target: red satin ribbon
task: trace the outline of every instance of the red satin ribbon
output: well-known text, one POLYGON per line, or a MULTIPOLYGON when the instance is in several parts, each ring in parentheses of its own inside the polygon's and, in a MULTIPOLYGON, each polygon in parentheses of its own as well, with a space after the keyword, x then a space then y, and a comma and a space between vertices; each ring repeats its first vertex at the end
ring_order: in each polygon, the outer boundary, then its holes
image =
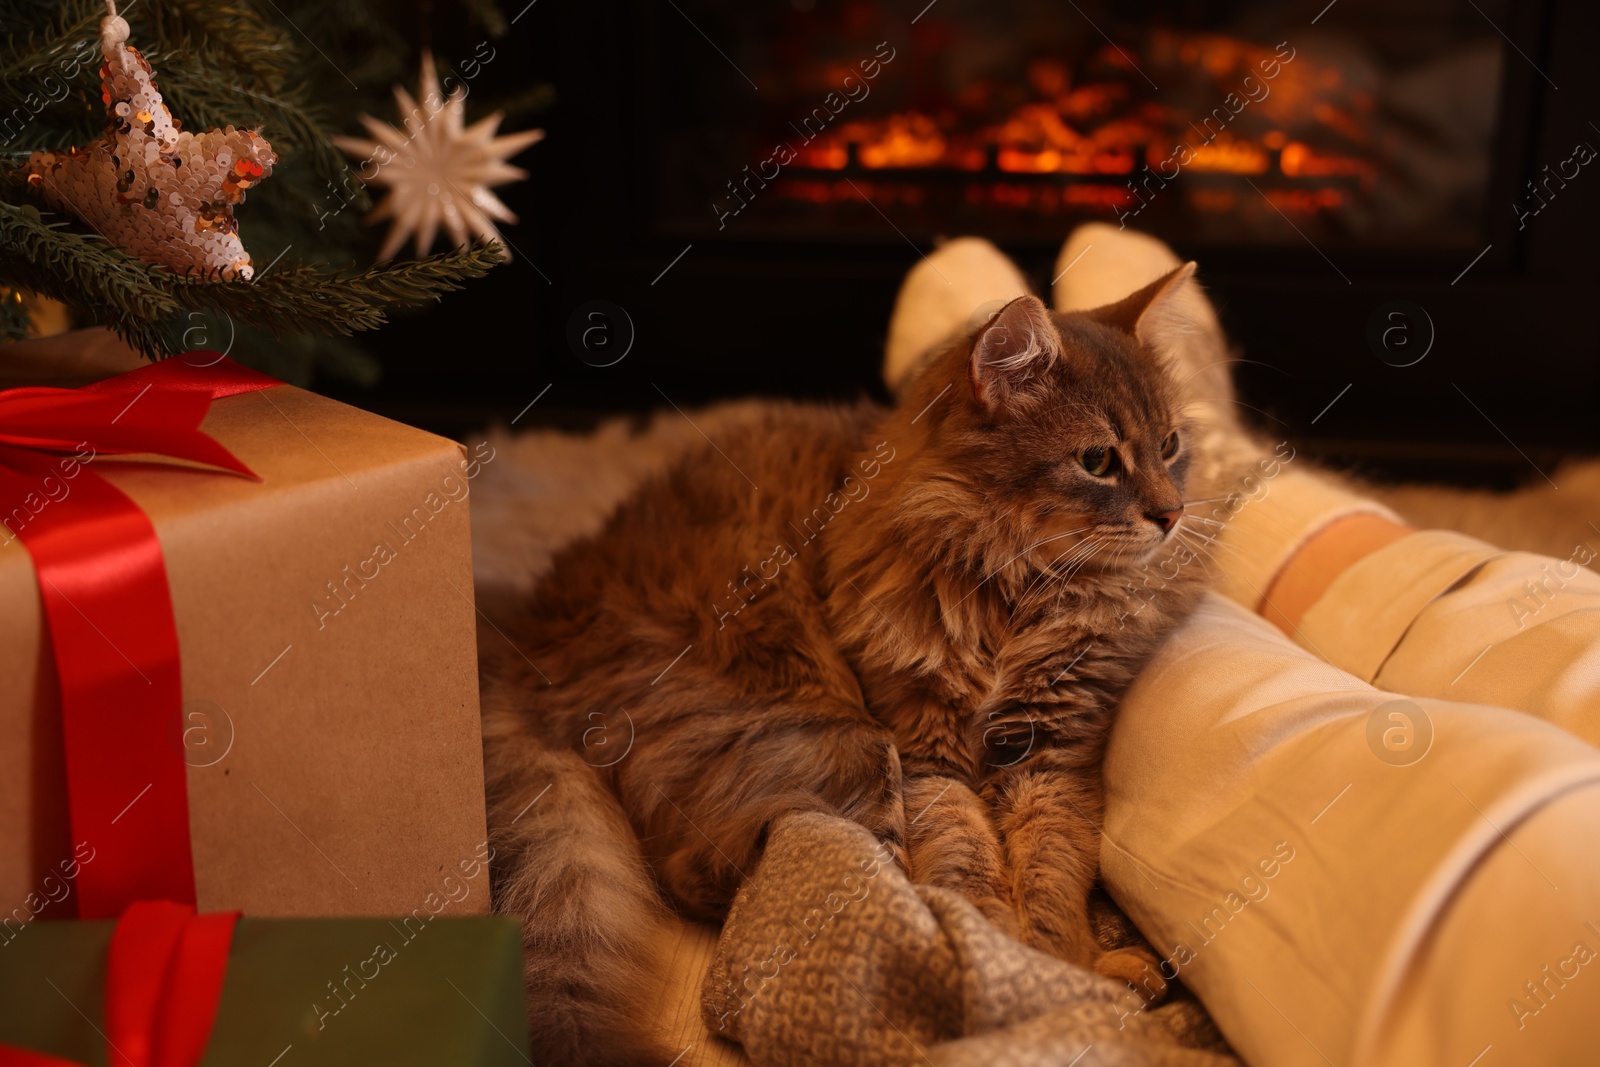
POLYGON ((30 387, 0 391, 0 520, 21 539, 34 563, 60 686, 72 839, 95 848, 95 862, 82 865, 78 881, 80 918, 119 916, 135 900, 195 902, 185 771, 178 728, 182 696, 178 641, 161 547, 152 523, 136 503, 85 465, 64 478, 62 454, 154 454, 193 461, 254 478, 247 466, 198 428, 213 399, 282 384, 206 351, 160 362, 80 389, 30 387), (196 355, 216 358, 202 368, 183 360, 196 355))
MULTIPOLYGON (((107 1067, 194 1067, 200 1062, 213 1029, 238 912, 195 914, 195 908, 166 901, 146 901, 130 906, 118 923, 108 951, 103 1013, 107 1067)), ((19 1047, 0 1045, 0 1067, 82 1067, 77 1062, 19 1047)))

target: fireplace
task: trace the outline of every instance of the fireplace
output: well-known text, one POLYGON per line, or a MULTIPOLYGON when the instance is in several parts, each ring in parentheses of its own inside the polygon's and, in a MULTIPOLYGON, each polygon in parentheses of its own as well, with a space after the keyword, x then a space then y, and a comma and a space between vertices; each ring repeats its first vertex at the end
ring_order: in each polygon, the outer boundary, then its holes
MULTIPOLYGON (((510 374, 543 399, 517 424, 753 394, 845 398, 875 391, 883 334, 899 278, 942 237, 974 232, 996 240, 1045 289, 1064 233, 1081 220, 1120 222, 1159 235, 1193 258, 1247 360, 1237 371, 1256 421, 1329 456, 1396 473, 1516 480, 1564 449, 1594 447, 1600 383, 1600 330, 1589 313, 1600 219, 1600 179, 1575 160, 1576 145, 1600 146, 1600 70, 1585 52, 1600 35, 1600 10, 1583 0, 1306 0, 594 0, 528 6, 508 45, 559 92, 530 182, 513 190, 519 262, 452 303, 468 319, 474 306, 527 308, 523 329, 452 381, 458 397, 509 419, 499 388, 510 374)), ((390 390, 436 405, 441 396, 435 359, 393 364, 390 390)), ((418 348, 460 343, 454 325, 435 338, 417 331, 418 348)))
POLYGON ((727 66, 760 90, 693 98, 662 109, 660 168, 663 225, 707 237, 859 240, 883 234, 885 216, 912 239, 965 231, 1024 241, 1092 218, 1140 227, 1187 246, 1319 243, 1469 249, 1476 240, 1490 178, 1505 49, 1490 23, 1456 0, 1413 3, 1409 29, 1396 30, 1393 5, 1357 31, 1297 33, 1257 18, 1260 5, 1220 4, 1204 19, 1118 17, 1130 6, 1094 5, 1082 12, 1059 0, 937 0, 908 25, 896 6, 878 3, 747 5, 706 16, 706 34, 728 42, 727 66))

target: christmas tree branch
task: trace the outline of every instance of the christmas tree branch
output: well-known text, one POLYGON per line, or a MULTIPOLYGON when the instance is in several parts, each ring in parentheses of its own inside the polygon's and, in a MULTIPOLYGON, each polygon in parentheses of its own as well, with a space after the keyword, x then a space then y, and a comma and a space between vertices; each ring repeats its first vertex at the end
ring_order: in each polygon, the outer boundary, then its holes
POLYGON ((191 60, 186 65, 169 56, 155 56, 151 62, 158 65, 160 86, 172 113, 182 116, 185 129, 200 130, 228 126, 260 128, 267 133, 281 157, 302 152, 315 173, 329 181, 338 181, 346 168, 344 157, 323 132, 330 124, 325 113, 289 95, 280 96, 228 82, 224 73, 191 60))
POLYGON ((138 8, 119 5, 119 15, 139 21, 141 39, 148 41, 150 50, 180 55, 207 56, 216 67, 225 68, 230 82, 244 81, 271 92, 279 91, 296 56, 287 28, 251 3, 219 3, 214 0, 142 0, 138 8))
POLYGON ((123 316, 153 319, 165 318, 178 312, 178 302, 156 281, 160 269, 135 260, 97 237, 73 233, 62 220, 53 221, 31 206, 0 202, 0 284, 30 289, 76 307, 91 306, 123 316))
POLYGON ((0 53, 0 99, 12 106, 25 102, 30 93, 49 98, 58 92, 49 80, 53 78, 70 83, 81 81, 87 85, 95 85, 96 73, 101 58, 97 32, 98 17, 69 17, 70 11, 54 17, 42 27, 31 27, 26 37, 18 41, 12 33, 0 53))
POLYGON ((387 321, 386 307, 416 307, 485 274, 502 260, 498 244, 478 244, 420 260, 383 263, 361 272, 326 273, 306 264, 279 266, 253 283, 221 283, 174 278, 173 295, 188 308, 226 314, 240 323, 263 327, 278 333, 291 330, 343 334, 375 328, 387 321))
POLYGON ((30 206, 0 202, 0 286, 22 287, 55 298, 100 323, 112 327, 154 359, 182 349, 180 334, 186 311, 219 313, 240 325, 263 327, 276 334, 295 333, 347 334, 375 328, 387 321, 386 308, 418 306, 485 274, 501 261, 498 245, 477 245, 420 260, 384 263, 363 271, 326 272, 306 264, 275 265, 254 282, 225 282, 175 274, 136 260, 92 235, 74 232, 66 223, 30 206))
MULTIPOLYGON (((138 25, 142 48, 159 53, 210 56, 214 65, 227 69, 229 81, 243 81, 269 91, 279 91, 296 57, 287 28, 266 18, 252 2, 217 3, 210 0, 123 0, 118 13, 138 25)), ((107 12, 104 0, 74 0, 39 3, 28 0, 9 0, 0 7, 0 89, 0 100, 20 99, 54 68, 72 56, 93 83, 100 63, 99 24, 107 12)))
POLYGON ((179 314, 179 303, 156 281, 160 269, 135 260, 98 238, 70 232, 62 222, 50 222, 33 206, 0 203, 0 285, 26 288, 92 314, 95 321, 112 328, 147 355, 162 351, 165 346, 163 323, 179 314))

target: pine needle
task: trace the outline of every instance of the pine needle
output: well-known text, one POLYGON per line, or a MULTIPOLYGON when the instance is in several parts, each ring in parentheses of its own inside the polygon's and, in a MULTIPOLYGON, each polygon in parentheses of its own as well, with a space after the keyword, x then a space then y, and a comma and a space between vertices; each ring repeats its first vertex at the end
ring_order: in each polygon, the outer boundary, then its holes
MULTIPOLYGON (((311 262, 273 261, 250 283, 181 275, 133 258, 67 216, 46 211, 22 176, 29 152, 85 144, 103 132, 106 117, 99 83, 99 27, 105 0, 3 0, 0 4, 0 99, 9 110, 0 110, 0 288, 33 291, 66 303, 78 324, 107 325, 153 360, 187 349, 200 322, 250 359, 305 379, 313 364, 354 380, 371 381, 376 364, 352 343, 328 339, 380 327, 393 309, 421 306, 483 275, 502 261, 499 246, 479 244, 423 259, 382 263, 366 269, 330 270, 311 262)), ((297 255, 346 262, 368 243, 358 218, 371 204, 330 137, 337 132, 315 76, 332 77, 327 55, 301 38, 309 30, 353 72, 387 69, 402 58, 403 44, 380 0, 121 0, 119 10, 134 27, 133 43, 149 58, 167 103, 186 128, 259 127, 280 154, 272 183, 252 195, 240 218, 254 247, 293 249, 297 255)), ((465 0, 470 16, 495 36, 507 23, 492 0, 465 0)), ((20 329, 15 315, 0 321, 0 341, 20 329)))

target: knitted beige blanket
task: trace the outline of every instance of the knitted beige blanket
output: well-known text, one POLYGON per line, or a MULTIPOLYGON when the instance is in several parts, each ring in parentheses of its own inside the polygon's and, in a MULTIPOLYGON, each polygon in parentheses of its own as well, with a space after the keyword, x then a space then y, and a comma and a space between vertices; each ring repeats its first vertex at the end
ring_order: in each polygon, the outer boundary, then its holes
POLYGON ((1040 953, 1001 933, 965 900, 947 890, 910 884, 868 831, 851 822, 818 813, 786 817, 774 829, 762 859, 737 897, 702 989, 702 1009, 709 1031, 741 1042, 752 1063, 777 1067, 934 1064, 939 1067, 1141 1065, 1216 1067, 1237 1064, 1197 1003, 1186 999, 1145 1011, 1131 988, 1040 953))

